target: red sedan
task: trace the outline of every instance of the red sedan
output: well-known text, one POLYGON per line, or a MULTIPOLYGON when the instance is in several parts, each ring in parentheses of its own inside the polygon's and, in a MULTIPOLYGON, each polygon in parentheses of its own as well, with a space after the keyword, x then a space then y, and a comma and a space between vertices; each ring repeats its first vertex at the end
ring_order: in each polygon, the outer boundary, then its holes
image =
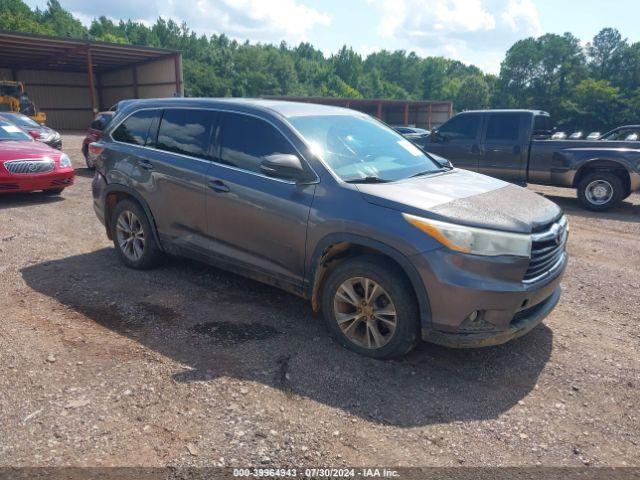
POLYGON ((59 194, 67 187, 73 184, 75 172, 70 159, 67 155, 40 142, 35 141, 18 127, 5 121, 0 121, 0 193, 17 192, 24 192, 41 190, 49 194, 59 194))
POLYGON ((89 154, 89 145, 92 143, 100 140, 103 131, 116 112, 112 111, 105 111, 98 113, 90 125, 88 129, 82 145, 82 152, 85 158, 88 168, 94 168, 93 160, 89 154))

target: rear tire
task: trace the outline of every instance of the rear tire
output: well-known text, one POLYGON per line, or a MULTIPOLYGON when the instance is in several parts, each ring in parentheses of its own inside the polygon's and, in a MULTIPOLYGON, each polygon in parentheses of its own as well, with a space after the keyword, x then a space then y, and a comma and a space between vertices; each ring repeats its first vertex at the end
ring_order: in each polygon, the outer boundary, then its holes
POLYGON ((380 359, 387 359, 405 355, 415 347, 419 340, 419 319, 417 302, 410 284, 401 269, 390 261, 374 255, 368 255, 346 260, 329 275, 323 288, 322 299, 323 315, 330 333, 344 347, 362 355, 380 359))
POLYGON ((129 268, 143 270, 154 268, 162 262, 164 255, 156 242, 150 222, 141 206, 135 201, 126 199, 120 201, 115 207, 111 219, 111 234, 115 248, 122 262, 129 268))
POLYGON ((603 172, 596 172, 586 175, 580 182, 578 186, 578 197, 583 206, 587 209, 593 211, 605 211, 611 208, 623 200, 625 193, 625 189, 620 178, 611 172, 601 171, 603 172))

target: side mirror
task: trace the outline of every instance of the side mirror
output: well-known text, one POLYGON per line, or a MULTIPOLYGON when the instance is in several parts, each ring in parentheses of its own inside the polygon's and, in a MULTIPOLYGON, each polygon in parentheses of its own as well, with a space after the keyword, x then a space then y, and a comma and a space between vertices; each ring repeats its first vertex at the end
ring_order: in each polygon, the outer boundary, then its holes
POLYGON ((34 140, 38 140, 40 136, 40 132, 36 130, 29 130, 28 133, 34 140))
POLYGON ((297 180, 302 178, 304 176, 305 170, 300 159, 296 155, 288 154, 272 154, 274 155, 264 156, 260 165, 260 170, 266 175, 272 177, 297 180))

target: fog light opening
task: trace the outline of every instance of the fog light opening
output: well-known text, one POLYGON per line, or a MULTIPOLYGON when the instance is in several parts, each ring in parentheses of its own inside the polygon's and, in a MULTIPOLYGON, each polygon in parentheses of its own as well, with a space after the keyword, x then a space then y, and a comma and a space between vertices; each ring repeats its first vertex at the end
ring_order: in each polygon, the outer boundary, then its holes
POLYGON ((467 318, 468 320, 469 321, 473 323, 474 322, 478 319, 479 313, 478 311, 474 311, 470 313, 467 318))

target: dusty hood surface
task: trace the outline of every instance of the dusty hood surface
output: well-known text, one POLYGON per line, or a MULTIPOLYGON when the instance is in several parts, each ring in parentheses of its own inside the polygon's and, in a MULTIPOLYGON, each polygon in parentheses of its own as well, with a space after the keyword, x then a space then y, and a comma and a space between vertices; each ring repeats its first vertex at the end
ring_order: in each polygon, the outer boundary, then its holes
POLYGON ((533 192, 521 187, 483 175, 468 171, 455 169, 455 170, 432 176, 421 177, 385 184, 358 184, 357 187, 367 202, 407 213, 454 223, 513 232, 529 233, 558 218, 562 212, 556 204, 533 192))

